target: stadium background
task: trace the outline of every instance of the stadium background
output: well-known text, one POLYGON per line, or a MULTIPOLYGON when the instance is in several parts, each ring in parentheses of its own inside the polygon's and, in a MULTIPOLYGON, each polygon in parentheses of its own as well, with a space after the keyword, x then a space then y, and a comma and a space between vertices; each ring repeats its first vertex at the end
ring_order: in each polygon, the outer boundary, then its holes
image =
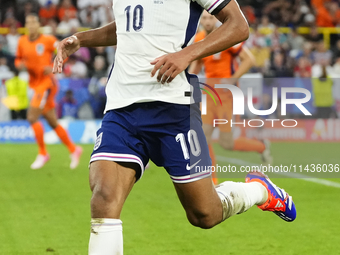
MULTIPOLYGON (((0 102, 0 202, 0 254, 86 254, 89 231, 89 201, 90 195, 87 179, 87 165, 105 102, 105 85, 107 74, 114 60, 115 47, 97 48, 83 48, 66 62, 63 74, 57 76, 59 83, 58 105, 57 110, 63 126, 67 128, 73 139, 82 145, 85 151, 79 169, 71 172, 68 168, 68 158, 54 133, 46 126, 45 139, 53 157, 44 169, 34 172, 28 168, 36 153, 33 135, 27 121, 11 121, 9 109, 0 102)), ((253 85, 255 109, 264 109, 271 104, 271 87, 303 87, 313 92, 313 78, 319 78, 324 66, 332 86, 332 96, 329 114, 318 115, 315 94, 306 107, 314 114, 307 118, 294 108, 289 108, 287 118, 299 119, 299 127, 291 129, 275 128, 265 133, 256 129, 236 130, 235 135, 261 138, 265 137, 273 141, 272 148, 275 165, 339 164, 340 118, 340 36, 340 1, 313 0, 267 1, 239 0, 240 5, 251 27, 251 35, 245 44, 255 56, 256 64, 240 82, 242 90, 253 85)), ((340 254, 338 213, 340 208, 337 202, 340 194, 339 175, 318 175, 304 172, 300 175, 284 176, 276 182, 293 194, 298 208, 298 219, 296 223, 286 225, 274 217, 253 208, 244 216, 237 217, 209 231, 195 229, 188 224, 165 172, 152 165, 142 181, 138 183, 128 200, 123 212, 124 232, 126 254, 340 254)), ((23 27, 26 13, 37 12, 43 26, 42 31, 62 39, 74 32, 103 25, 113 20, 110 0, 80 0, 76 1, 64 0, 12 1, 0 0, 0 97, 5 104, 7 94, 5 82, 13 76, 12 70, 17 40, 25 31, 23 27)), ((260 164, 259 155, 223 151, 217 144, 215 145, 218 163, 238 166, 260 164)), ((27 73, 21 71, 20 76, 24 81, 28 79, 27 73)), ((278 111, 271 118, 283 118, 278 111)), ((229 176, 224 173, 221 178, 229 176)))

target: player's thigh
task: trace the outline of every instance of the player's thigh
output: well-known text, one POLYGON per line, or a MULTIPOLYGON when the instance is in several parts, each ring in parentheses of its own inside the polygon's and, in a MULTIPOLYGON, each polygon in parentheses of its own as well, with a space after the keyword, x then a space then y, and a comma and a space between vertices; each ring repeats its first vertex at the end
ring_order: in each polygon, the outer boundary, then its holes
POLYGON ((219 119, 223 119, 228 121, 226 122, 228 123, 219 125, 218 127, 220 131, 219 138, 219 142, 222 147, 227 150, 232 150, 234 145, 233 142, 233 135, 231 125, 232 119, 233 121, 232 106, 232 100, 227 100, 229 96, 225 95, 224 98, 226 100, 222 101, 224 102, 223 108, 222 106, 217 107, 217 115, 219 119))
POLYGON ((224 149, 228 150, 232 150, 234 146, 233 132, 231 131, 229 132, 220 132, 219 139, 219 143, 224 149))
POLYGON ((225 95, 223 96, 222 97, 223 105, 220 105, 216 106, 216 114, 217 118, 222 120, 226 121, 226 124, 222 124, 218 125, 220 132, 223 132, 228 133, 232 131, 232 125, 231 123, 233 119, 233 111, 232 100, 229 100, 227 96, 225 95))
POLYGON ((187 183, 174 183, 175 188, 178 196, 190 222, 194 225, 199 225, 202 227, 206 227, 208 228, 214 226, 222 220, 222 210, 221 201, 218 196, 212 181, 210 177, 187 183))
MULTIPOLYGON (((156 125, 156 127, 150 127, 152 132, 148 133, 148 137, 150 141, 146 143, 148 148, 149 154, 152 161, 159 166, 164 166, 173 182, 188 183, 211 175, 211 159, 209 153, 208 145, 202 127, 201 117, 198 104, 186 105, 169 104, 165 105, 160 105, 156 112, 160 109, 166 113, 167 125, 156 125)), ((150 112, 156 116, 152 119, 156 119, 157 114, 150 112)))
POLYGON ((91 206, 91 214, 93 218, 119 218, 124 203, 136 181, 136 169, 140 166, 134 163, 123 162, 119 163, 105 160, 99 160, 91 163, 90 168, 89 180, 92 193, 91 206))
POLYGON ((43 84, 39 84, 39 86, 34 88, 34 93, 32 98, 30 102, 30 107, 35 108, 44 109, 49 95, 49 85, 47 84, 41 83, 43 84))
POLYGON ((55 111, 55 108, 53 108, 46 111, 43 111, 43 115, 47 121, 48 123, 53 129, 57 127, 58 123, 58 119, 55 111))
POLYGON ((27 111, 27 121, 31 124, 35 123, 39 118, 42 113, 42 109, 38 107, 34 107, 30 106, 27 111))
POLYGON ((203 123, 202 127, 203 129, 203 131, 206 137, 207 143, 210 144, 211 142, 212 136, 212 132, 213 134, 214 129, 213 125, 203 123))
POLYGON ((214 101, 209 97, 206 98, 207 102, 207 107, 206 114, 202 114, 201 119, 202 117, 203 126, 203 130, 207 140, 207 143, 210 144, 211 140, 211 136, 213 132, 214 128, 213 126, 214 122, 214 119, 217 119, 215 110, 216 111, 214 103, 214 101))
POLYGON ((57 84, 53 78, 49 78, 51 79, 45 82, 45 86, 48 87, 48 91, 46 101, 44 107, 43 113, 45 113, 51 110, 51 109, 55 109, 56 105, 55 98, 58 92, 58 88, 57 84))

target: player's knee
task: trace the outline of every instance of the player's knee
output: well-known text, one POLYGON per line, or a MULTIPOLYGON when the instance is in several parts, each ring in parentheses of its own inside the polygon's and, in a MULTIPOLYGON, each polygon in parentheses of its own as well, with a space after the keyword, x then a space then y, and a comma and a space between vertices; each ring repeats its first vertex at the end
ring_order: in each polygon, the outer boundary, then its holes
POLYGON ((219 142, 219 143, 223 149, 224 148, 226 150, 233 150, 234 144, 234 143, 232 139, 221 139, 219 142))
POLYGON ((44 116, 48 123, 51 128, 54 129, 58 126, 58 123, 57 119, 52 118, 50 117, 46 117, 44 114, 44 116))
POLYGON ((110 187, 103 185, 96 185, 93 190, 93 192, 91 200, 91 206, 94 207, 99 207, 104 205, 107 206, 118 203, 117 199, 115 195, 115 194, 110 187))
POLYGON ((189 221, 193 226, 198 227, 204 229, 209 229, 213 227, 217 224, 216 219, 209 213, 200 212, 196 212, 194 213, 188 213, 187 216, 189 221))
POLYGON ((56 121, 49 121, 48 123, 52 129, 54 129, 58 126, 58 122, 56 121))
POLYGON ((27 116, 27 120, 31 125, 35 123, 36 121, 37 123, 37 118, 35 116, 28 114, 27 116))
POLYGON ((93 194, 91 200, 91 214, 93 218, 119 218, 122 208, 122 203, 118 196, 116 196, 114 192, 110 189, 106 188, 102 188, 98 189, 94 189, 93 194))

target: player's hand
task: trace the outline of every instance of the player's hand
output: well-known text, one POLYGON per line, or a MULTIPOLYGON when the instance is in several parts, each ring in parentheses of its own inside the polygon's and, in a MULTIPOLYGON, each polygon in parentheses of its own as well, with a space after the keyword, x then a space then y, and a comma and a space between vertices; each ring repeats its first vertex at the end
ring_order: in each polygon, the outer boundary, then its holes
POLYGON ((182 52, 181 51, 179 52, 167 54, 155 59, 150 63, 155 66, 154 67, 151 73, 151 77, 153 77, 156 73, 158 69, 159 71, 157 77, 157 81, 162 83, 163 84, 166 82, 170 83, 176 76, 187 68, 190 63, 187 56, 182 52))
POLYGON ((24 63, 25 62, 21 62, 16 66, 19 71, 23 71, 26 67, 24 63))
POLYGON ((62 71, 62 67, 65 60, 66 59, 80 48, 80 44, 79 39, 75 36, 73 34, 73 36, 66 38, 59 43, 57 49, 57 54, 54 60, 53 70, 53 73, 61 73, 62 71))
POLYGON ((48 75, 52 73, 52 67, 50 66, 45 66, 44 69, 43 73, 44 75, 48 75))

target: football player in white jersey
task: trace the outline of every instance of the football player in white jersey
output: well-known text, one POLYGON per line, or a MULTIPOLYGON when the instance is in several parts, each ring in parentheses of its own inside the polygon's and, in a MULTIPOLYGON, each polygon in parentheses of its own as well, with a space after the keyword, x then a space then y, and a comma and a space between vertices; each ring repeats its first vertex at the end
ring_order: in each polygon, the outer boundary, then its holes
POLYGON ((89 254, 112 255, 123 254, 122 222, 120 216, 123 205, 135 182, 139 180, 149 159, 159 166, 163 166, 169 174, 190 223, 200 228, 210 228, 230 217, 248 210, 252 205, 258 205, 261 209, 273 211, 286 221, 295 220, 295 207, 290 196, 272 183, 261 173, 249 173, 245 183, 225 182, 216 187, 212 183, 210 171, 203 171, 211 166, 208 148, 203 131, 199 107, 200 94, 196 79, 185 71, 191 62, 221 51, 247 39, 249 32, 248 25, 235 0, 114 0, 113 7, 115 21, 103 27, 76 34, 63 40, 59 45, 53 68, 53 72, 62 72, 63 61, 81 47, 92 47, 117 45, 115 64, 110 73, 106 90, 107 103, 101 128, 97 131, 97 138, 90 162, 90 187, 92 191, 91 208, 91 233, 89 247, 89 254), (210 34, 202 41, 192 44, 203 9, 216 16, 223 24, 210 34))

